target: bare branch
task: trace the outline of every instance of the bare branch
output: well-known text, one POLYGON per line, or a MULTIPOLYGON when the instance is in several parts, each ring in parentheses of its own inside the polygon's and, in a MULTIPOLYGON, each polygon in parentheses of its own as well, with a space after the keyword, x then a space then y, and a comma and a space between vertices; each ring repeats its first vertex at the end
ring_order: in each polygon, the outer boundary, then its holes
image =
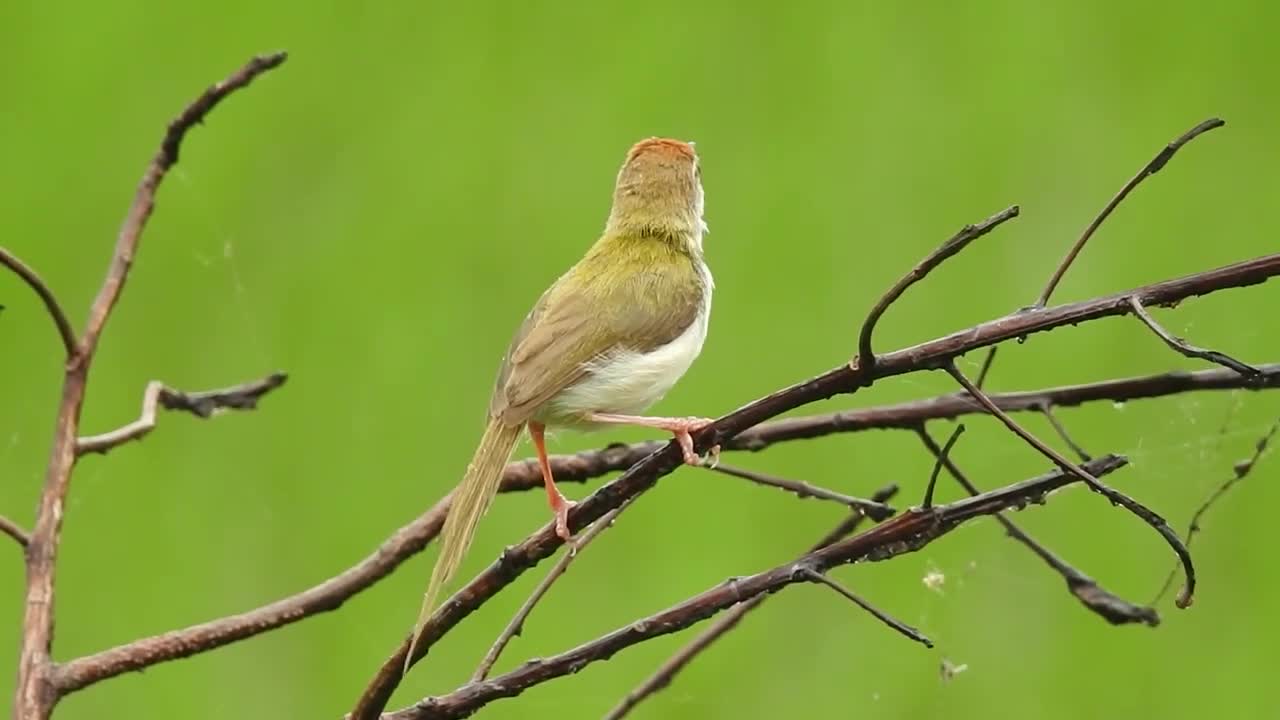
MULTIPOLYGON (((1160 623, 1159 614, 1152 608, 1139 606, 1127 601, 1099 586, 1095 580, 1077 569, 1030 536, 1003 513, 998 513, 994 517, 1004 528, 1008 536, 1024 545, 1062 577, 1071 593, 1088 609, 1112 624, 1143 623, 1153 627, 1160 623)), ((943 451, 923 427, 918 429, 918 435, 928 450, 944 465, 955 480, 973 497, 982 493, 943 451)))
MULTIPOLYGON (((1051 308, 1014 313, 941 338, 880 356, 873 368, 846 364, 757 400, 721 418, 694 434, 695 451, 705 452, 714 445, 724 445, 738 433, 795 408, 842 393, 849 394, 881 378, 949 366, 957 356, 1004 341, 1128 312, 1128 297, 1136 295, 1148 304, 1167 304, 1222 289, 1258 284, 1280 273, 1280 254, 1274 254, 1110 295, 1051 308)), ((555 552, 562 542, 549 525, 506 550, 501 557, 446 601, 423 625, 410 665, 422 658, 439 638, 531 567, 555 552)), ((670 443, 630 468, 618 478, 577 504, 567 517, 571 531, 581 529, 630 498, 643 493, 683 463, 676 444, 670 443)), ((371 720, 380 714, 403 675, 409 644, 409 634, 383 663, 365 689, 352 712, 352 720, 371 720)), ((1134 512, 1145 512, 1149 522, 1173 545, 1182 544, 1157 515, 1110 488, 1110 497, 1134 512)))
MULTIPOLYGON (((676 675, 719 638, 737 626, 744 616, 760 605, 769 597, 769 593, 760 593, 730 608, 693 640, 686 644, 666 661, 646 680, 630 692, 605 716, 603 720, 618 720, 626 715, 641 701, 669 685, 676 675)), ((855 511, 819 540, 808 552, 814 552, 842 539, 855 532, 866 517, 863 513, 855 511)), ((897 485, 891 484, 873 494, 872 499, 878 502, 888 502, 898 491, 897 485)))
POLYGON ((257 77, 281 65, 288 56, 283 51, 254 57, 230 76, 208 88, 185 108, 168 126, 160 147, 143 176, 119 233, 116 246, 106 278, 91 307, 79 354, 85 364, 90 359, 108 319, 122 291, 133 262, 143 232, 154 208, 156 192, 169 170, 178 163, 181 145, 188 131, 203 122, 208 113, 234 92, 247 86, 257 77))
POLYGON ((1040 408, 1040 412, 1043 414, 1054 430, 1073 453, 1077 455, 1081 461, 1087 461, 1091 459, 1091 455, 1080 446, 1072 437, 1065 427, 1058 419, 1053 411, 1051 404, 1047 403, 1040 408))
POLYGON ((1121 505, 1157 532, 1177 555, 1183 566, 1186 576, 1186 583, 1177 601, 1178 607, 1184 608, 1190 605, 1193 599, 1196 581, 1194 568, 1189 551, 1163 518, 1137 501, 1103 483, 1080 466, 1072 462, 1019 425, 1006 413, 1001 410, 955 366, 954 362, 949 362, 946 367, 947 372, 968 391, 1009 429, 1064 470, 1075 474, 1091 488, 1115 504, 1121 505))
POLYGON ((979 388, 984 388, 987 379, 994 362, 999 346, 992 346, 989 349, 983 361, 975 383, 979 388))
POLYGON ((914 641, 922 644, 929 648, 934 646, 932 641, 913 627, 909 626, 875 607, 865 600, 824 574, 811 569, 806 568, 801 571, 801 575, 813 582, 823 584, 857 605, 897 632, 914 641))
MULTIPOLYGON (((469 683, 446 695, 425 699, 409 707, 383 716, 387 720, 440 720, 465 717, 494 700, 518 695, 533 686, 582 670, 585 666, 609 658, 631 646, 684 629, 758 594, 775 592, 793 583, 811 581, 808 572, 822 573, 836 566, 867 560, 883 560, 920 549, 965 522, 1014 507, 1043 502, 1048 494, 1081 478, 1062 469, 991 492, 928 509, 912 508, 869 530, 766 571, 741 578, 733 578, 665 610, 636 621, 568 651, 546 658, 533 660, 505 674, 477 683, 469 683)), ((1090 472, 1103 475, 1121 467, 1128 461, 1118 456, 1107 456, 1087 464, 1090 472)))
POLYGON ((592 542, 600 533, 612 526, 618 515, 631 505, 631 500, 618 508, 611 511, 591 525, 586 531, 576 538, 573 547, 561 557, 544 579, 539 583, 495 641, 473 674, 470 681, 477 682, 485 679, 505 648, 514 637, 522 633, 524 623, 536 605, 549 590, 551 586, 564 574, 579 552, 592 542))
POLYGON ((986 234, 1005 222, 1018 216, 1020 208, 1015 205, 975 225, 967 225, 950 238, 906 274, 879 299, 867 316, 860 331, 857 364, 864 371, 869 371, 876 362, 872 346, 872 338, 875 327, 882 315, 913 285, 923 279, 938 266, 963 250, 974 240, 986 234))
POLYGON ((74 330, 51 289, 39 276, 35 271, 10 252, 0 246, 0 264, 10 269, 38 295, 55 325, 63 345, 67 362, 73 358, 77 349, 77 342, 74 330))
POLYGON ((922 507, 926 509, 932 507, 935 490, 938 476, 945 461, 949 458, 952 448, 964 431, 966 426, 959 424, 949 437, 944 446, 935 458, 935 463, 931 472, 923 502, 922 507))
MULTIPOLYGON (((1213 505, 1233 487, 1250 474, 1280 429, 1280 420, 1277 420, 1255 444, 1251 457, 1236 463, 1233 469, 1233 475, 1216 488, 1193 514, 1184 537, 1186 545, 1190 547, 1196 534, 1201 531, 1200 521, 1213 505)), ((1176 577, 1178 568, 1174 567, 1170 572, 1158 593, 1152 601, 1152 605, 1158 603, 1168 591, 1176 577)))
POLYGON ((840 503, 851 509, 862 510, 874 520, 883 520, 897 513, 895 509, 883 503, 846 495, 804 482, 791 480, 736 467, 719 464, 711 470, 769 487, 775 487, 792 493, 801 498, 816 498, 840 503))
POLYGON ((1057 267, 1036 303, 1034 308, 1042 308, 1047 305, 1050 297, 1065 274, 1094 233, 1113 211, 1143 180, 1156 173, 1168 163, 1180 148, 1205 132, 1226 125, 1222 119, 1212 118, 1197 125, 1167 145, 1156 156, 1125 184, 1088 226, 1057 267))
POLYGON ((0 532, 10 537, 21 547, 25 549, 30 544, 30 535, 29 533, 7 517, 0 515, 0 532))
POLYGON ((288 376, 284 372, 276 372, 259 380, 223 389, 189 393, 169 387, 158 381, 150 382, 144 392, 142 407, 139 419, 113 431, 98 435, 80 438, 77 442, 78 454, 99 453, 103 454, 129 441, 142 439, 155 428, 158 407, 162 405, 165 409, 186 411, 198 417, 207 419, 220 410, 255 410, 258 401, 262 396, 284 384, 288 376))
POLYGON ((76 351, 67 363, 50 458, 27 553, 27 566, 23 629, 13 716, 18 720, 47 720, 60 695, 50 654, 53 635, 55 596, 55 569, 65 502, 76 458, 80 413, 85 394, 89 369, 103 329, 122 292, 143 230, 154 206, 154 194, 169 169, 177 162, 179 147, 187 131, 225 97, 285 60, 283 53, 255 58, 222 82, 209 88, 170 123, 161 147, 146 170, 118 236, 115 250, 105 279, 91 307, 83 336, 76 351))
POLYGON ((1243 375, 1255 377, 1262 373, 1259 369, 1235 359, 1221 352, 1201 348, 1191 345, 1182 339, 1174 336, 1162 327, 1147 311, 1140 300, 1134 297, 1128 300, 1134 314, 1151 330, 1172 349, 1187 357, 1203 359, 1229 368, 1243 375))
MULTIPOLYGON (((828 413, 794 417, 763 423, 747 430, 726 443, 724 449, 761 451, 778 442, 824 437, 831 434, 871 430, 898 429, 912 430, 927 421, 955 419, 970 414, 987 411, 964 391, 896 404, 846 410, 828 413)), ((1280 387, 1280 363, 1260 366, 1263 375, 1250 381, 1233 371, 1219 368, 1193 372, 1175 372, 1020 392, 989 394, 989 398, 1006 412, 1042 411, 1043 406, 1072 407, 1099 401, 1121 402, 1162 397, 1193 391, 1249 389, 1253 390, 1280 387)), ((660 443, 646 443, 644 447, 651 451, 660 447, 660 443)))

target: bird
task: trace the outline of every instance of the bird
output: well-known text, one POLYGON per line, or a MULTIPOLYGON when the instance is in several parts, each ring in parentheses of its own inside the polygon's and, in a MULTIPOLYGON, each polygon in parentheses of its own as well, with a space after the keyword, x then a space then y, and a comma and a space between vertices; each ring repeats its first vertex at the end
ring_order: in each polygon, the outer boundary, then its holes
POLYGON ((462 480, 452 493, 451 506, 441 533, 441 546, 409 643, 404 667, 407 671, 427 619, 431 616, 439 592, 456 572, 474 537, 477 526, 498 491, 504 468, 523 432, 527 431, 535 450, 558 537, 569 542, 568 511, 575 505, 558 490, 547 455, 545 437, 548 428, 588 431, 614 425, 644 426, 673 433, 686 464, 701 464, 690 436, 712 422, 702 417, 652 417, 641 414, 674 386, 701 352, 707 334, 714 281, 703 254, 703 237, 707 233, 700 161, 693 143, 653 136, 631 146, 616 178, 611 208, 601 235, 579 260, 542 294, 517 330, 500 365, 481 438, 462 480))

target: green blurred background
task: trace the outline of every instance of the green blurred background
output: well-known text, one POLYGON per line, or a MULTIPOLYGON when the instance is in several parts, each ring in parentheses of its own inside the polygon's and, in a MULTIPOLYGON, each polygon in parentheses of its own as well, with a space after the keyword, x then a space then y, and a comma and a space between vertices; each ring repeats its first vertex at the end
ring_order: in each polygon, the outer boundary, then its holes
MULTIPOLYGON (((881 323, 878 347, 901 347, 1029 304, 1067 246, 1112 193, 1164 143, 1210 115, 1230 123, 1193 144, 1114 216, 1058 291, 1058 300, 1080 299, 1275 251, 1279 234, 1275 3, 829 4, 610 4, 6 3, 0 5, 1 242, 41 270, 80 325, 138 178, 166 123, 189 98, 260 50, 289 49, 290 62, 226 103, 192 134, 167 184, 93 373, 83 428, 98 433, 132 419, 148 379, 200 390, 287 369, 292 379, 257 412, 203 422, 170 415, 147 441, 80 464, 69 501, 58 590, 58 660, 242 610, 305 588, 351 565, 452 486, 473 450, 498 357, 530 302, 587 247, 603 224, 615 172, 629 143, 655 133, 698 141, 707 189, 707 254, 718 283, 710 340, 691 372, 655 412, 715 415, 848 359, 862 315, 884 288, 955 229, 1018 202, 1024 213, 914 290, 881 323)), ((1280 587, 1268 530, 1280 492, 1272 459, 1213 512, 1196 547, 1203 585, 1194 609, 1178 612, 1165 600, 1161 628, 1111 628, 1081 608, 1039 561, 979 521, 913 556, 839 570, 835 576, 938 642, 933 652, 900 638, 826 589, 803 585, 781 593, 636 713, 635 718, 790 717, 1276 717, 1280 704, 1271 689, 1280 587), (969 668, 949 683, 938 678, 942 658, 969 668), (947 578, 939 593, 920 582, 933 569, 947 578)), ((684 468, 636 505, 557 585, 498 667, 560 651, 723 580, 785 561, 841 517, 841 509, 684 468)), ((67 698, 57 717, 337 718, 412 622, 433 554, 426 554, 336 611, 202 656, 112 680, 67 698)), ((1221 393, 1060 411, 1085 446, 1133 458, 1115 481, 1181 525, 1277 415, 1280 396, 1221 393)), ((39 306, 9 274, 0 276, 0 510, 29 525, 48 451, 60 372, 57 340, 39 306)), ((1018 520, 1115 592, 1146 602, 1173 561, 1153 532, 1076 488, 1018 520)), ((1044 335, 1003 351, 990 387, 1011 390, 1202 366, 1172 354, 1133 320, 1115 319, 1044 335)), ((896 480, 915 504, 932 463, 910 434, 878 432, 786 445, 734 462, 858 494, 896 480)), ((482 712, 485 718, 597 718, 692 634, 651 642, 482 712)), ((1255 362, 1280 361, 1275 285, 1232 291, 1157 314, 1173 331, 1255 362)), ((396 695, 394 707, 460 684, 544 570, 532 571, 439 644, 396 695)), ((989 488, 1045 471, 1047 463, 990 421, 974 419, 954 458, 989 488)), ((482 526, 468 573, 548 519, 543 496, 503 496, 482 526)), ((952 391, 943 375, 907 376, 806 410, 815 413, 952 391)), ((16 659, 23 576, 18 551, 0 547, 0 648, 16 659)), ((642 430, 558 438, 553 452, 654 436, 642 430)), ((10 696, 15 665, 0 660, 0 695, 10 696)))

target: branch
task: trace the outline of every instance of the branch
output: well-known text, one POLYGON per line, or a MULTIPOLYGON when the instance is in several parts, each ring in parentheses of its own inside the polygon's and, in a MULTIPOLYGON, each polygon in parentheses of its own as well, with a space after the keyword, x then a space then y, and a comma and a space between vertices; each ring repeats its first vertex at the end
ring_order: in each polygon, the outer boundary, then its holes
POLYGON ((1019 425, 1007 414, 1002 411, 951 362, 945 367, 948 373, 981 403, 1011 431, 1063 469, 1076 475, 1092 489, 1105 497, 1114 504, 1119 504, 1151 527, 1161 536, 1180 559, 1186 575, 1186 584, 1177 601, 1178 607, 1185 608, 1191 604, 1194 594, 1196 579, 1193 563, 1188 550, 1162 517, 1135 500, 1103 483, 1080 466, 1072 462, 1019 425))
MULTIPOLYGON (((1280 364, 1261 365, 1261 377, 1251 380, 1225 368, 1190 372, 1178 371, 1160 374, 1020 392, 989 394, 990 399, 1005 412, 1042 411, 1043 406, 1072 407, 1099 401, 1119 402, 1164 397, 1192 391, 1280 388, 1280 364)), ((914 430, 921 423, 934 420, 951 420, 970 414, 987 412, 968 393, 960 392, 896 404, 796 417, 763 423, 746 431, 727 442, 724 449, 761 451, 778 442, 822 437, 837 433, 890 429, 914 430)), ((660 443, 651 442, 643 444, 649 452, 661 447, 660 443)))
POLYGON ((77 454, 99 453, 103 454, 131 440, 140 440, 155 428, 158 405, 168 410, 182 410, 206 420, 220 410, 255 410, 258 401, 262 396, 284 384, 288 376, 284 372, 276 372, 259 380, 223 389, 189 393, 169 387, 158 381, 150 382, 144 392, 141 414, 139 419, 120 428, 104 434, 80 438, 77 442, 77 454))
MULTIPOLYGON (((1213 505, 1231 489, 1250 474, 1280 429, 1280 420, 1277 420, 1270 428, 1255 444, 1252 456, 1237 463, 1233 468, 1233 475, 1215 489, 1193 514, 1184 537, 1186 545, 1190 547, 1196 534, 1201 532, 1200 521, 1213 505)), ((1158 603, 1171 586, 1176 576, 1177 569, 1175 566, 1170 572, 1161 588, 1151 603, 1158 603)))
POLYGON ((116 247, 104 282, 92 305, 78 356, 86 363, 91 357, 108 319, 122 291, 147 222, 154 208, 156 192, 169 170, 178 163, 180 149, 187 132, 204 121, 206 115, 231 94, 247 86, 257 77, 281 65, 288 58, 285 52, 254 56, 249 62, 224 80, 208 88, 185 108, 168 126, 160 147, 143 176, 118 235, 116 247))
POLYGON ((926 509, 932 507, 937 480, 940 471, 944 464, 948 460, 953 447, 965 430, 965 426, 961 424, 956 427, 940 451, 935 454, 935 463, 931 472, 923 502, 922 507, 926 509))
POLYGON ((1079 445, 1072 437, 1065 427, 1058 419, 1052 409, 1052 404, 1047 403, 1039 409, 1054 430, 1073 453, 1077 455, 1081 461, 1086 461, 1090 460, 1092 456, 1079 445))
MULTIPOLYGON (((619 720, 626 715, 641 701, 669 685, 676 675, 720 637, 736 627, 743 617, 768 599, 769 593, 761 593, 730 608, 705 630, 668 659, 648 678, 624 697, 622 701, 605 716, 604 720, 619 720)), ((853 512, 820 540, 808 552, 814 552, 842 539, 856 531, 866 517, 862 512, 853 512)), ((881 502, 888 502, 898 491, 897 485, 891 484, 874 493, 871 499, 881 502)))
MULTIPOLYGON (((1280 272, 1280 254, 1274 254, 1097 298, 1049 308, 1014 313, 944 337, 881 356, 873 367, 846 364, 757 400, 721 418, 694 435, 695 450, 703 452, 715 445, 725 446, 738 433, 795 408, 842 393, 850 394, 878 379, 928 369, 943 368, 957 356, 1004 341, 1128 312, 1128 297, 1136 295, 1148 304, 1164 305, 1227 288, 1260 284, 1280 272)), ((504 551, 501 557, 450 598, 423 625, 413 661, 420 659, 440 637, 524 572, 555 552, 562 542, 549 525, 504 551)), ((579 503, 567 515, 571 531, 579 530, 629 499, 649 489, 681 464, 681 452, 670 442, 579 503)), ((408 647, 408 635, 374 675, 352 712, 352 720, 372 720, 380 713, 403 675, 408 647)))
POLYGON ((254 77, 281 64, 286 57, 282 53, 255 58, 226 80, 209 88, 170 123, 159 151, 147 168, 119 233, 107 275, 91 307, 83 336, 76 351, 67 363, 50 458, 27 553, 27 574, 22 637, 13 715, 18 720, 46 720, 61 694, 50 655, 54 627, 55 567, 66 498, 76 458, 79 422, 89 371, 101 334, 125 284, 142 233, 154 206, 154 194, 169 169, 177 162, 179 147, 187 131, 228 95, 249 83, 254 77))
POLYGON ((869 603, 864 599, 841 585, 824 574, 809 568, 804 568, 800 573, 802 577, 812 582, 823 584, 869 613, 892 629, 906 637, 929 648, 933 648, 933 642, 927 637, 914 628, 892 617, 869 603))
MULTIPOLYGON (((447 695, 425 699, 410 707, 385 715, 385 720, 439 720, 464 717, 495 700, 518 695, 532 686, 578 671, 592 663, 608 659, 620 651, 650 639, 682 630, 760 593, 773 593, 793 583, 811 581, 809 573, 822 573, 834 567, 865 560, 883 560, 922 548, 965 522, 1014 507, 1043 502, 1049 493, 1080 479, 1065 470, 1055 472, 974 497, 927 509, 913 508, 868 531, 807 554, 791 562, 751 576, 730 579, 668 609, 629 624, 599 638, 552 657, 530 661, 509 673, 477 683, 470 683, 447 695)), ((1112 455, 1087 464, 1091 472, 1104 475, 1127 464, 1124 458, 1112 455)))
POLYGON ((874 520, 883 520, 895 514, 895 509, 881 502, 849 496, 801 481, 795 481, 739 468, 717 464, 712 470, 743 479, 765 486, 778 488, 792 493, 801 498, 816 498, 836 502, 854 510, 862 510, 874 520))
POLYGON ((989 232, 1005 222, 1018 216, 1020 208, 1015 205, 975 225, 966 225, 907 273, 878 300, 867 316, 860 331, 857 363, 865 370, 870 370, 876 361, 872 346, 872 337, 876 324, 889 307, 913 285, 923 279, 946 260, 962 251, 973 241, 989 232))
POLYGON ((52 291, 36 272, 4 248, 0 247, 0 264, 10 269, 21 279, 39 296, 56 327, 63 345, 67 361, 71 360, 76 353, 77 341, 70 323, 52 291))
POLYGON ((1203 359, 1226 367, 1246 376, 1255 377, 1262 373, 1259 369, 1235 359, 1221 352, 1201 348, 1191 345, 1182 339, 1174 336, 1162 327, 1147 311, 1140 300, 1136 298, 1130 298, 1129 303, 1134 314, 1151 330, 1172 349, 1187 357, 1203 359))
POLYGON ((549 590, 551 586, 564 574, 579 552, 592 542, 600 533, 612 526, 618 515, 631 505, 628 502, 594 522, 586 531, 576 538, 571 551, 564 554, 547 575, 538 585, 499 635, 473 674, 470 681, 477 682, 485 679, 505 648, 514 637, 522 633, 524 623, 536 605, 549 590))
POLYGON ((1047 305, 1050 297, 1065 274, 1094 233, 1120 203, 1145 179, 1161 170, 1173 157, 1180 148, 1205 132, 1226 125, 1222 119, 1212 118, 1197 125, 1167 145, 1145 166, 1125 184, 1088 226, 1057 267, 1033 308, 1042 308, 1047 305))
POLYGON ((11 538, 21 547, 25 549, 30 544, 30 534, 14 522, 6 517, 0 515, 0 531, 11 538))
MULTIPOLYGON (((1127 601, 1099 586, 1095 580, 1077 569, 1031 537, 1003 513, 998 513, 994 517, 1004 528, 1008 536, 1023 544, 1063 578, 1070 592, 1088 609, 1112 624, 1143 623, 1153 627, 1160 623, 1159 614, 1152 608, 1139 606, 1127 601)), ((928 450, 944 465, 955 480, 973 497, 982 493, 942 450, 922 426, 918 431, 918 435, 928 450)))

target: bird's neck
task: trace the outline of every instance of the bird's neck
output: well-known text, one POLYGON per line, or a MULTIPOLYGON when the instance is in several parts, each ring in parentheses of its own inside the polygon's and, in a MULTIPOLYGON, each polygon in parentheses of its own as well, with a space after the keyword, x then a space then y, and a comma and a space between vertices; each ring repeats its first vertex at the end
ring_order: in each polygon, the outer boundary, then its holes
POLYGON ((650 213, 633 211, 619 214, 616 208, 607 221, 602 240, 614 239, 625 242, 631 240, 666 243, 684 252, 700 259, 702 254, 702 237, 706 225, 696 213, 650 213))

